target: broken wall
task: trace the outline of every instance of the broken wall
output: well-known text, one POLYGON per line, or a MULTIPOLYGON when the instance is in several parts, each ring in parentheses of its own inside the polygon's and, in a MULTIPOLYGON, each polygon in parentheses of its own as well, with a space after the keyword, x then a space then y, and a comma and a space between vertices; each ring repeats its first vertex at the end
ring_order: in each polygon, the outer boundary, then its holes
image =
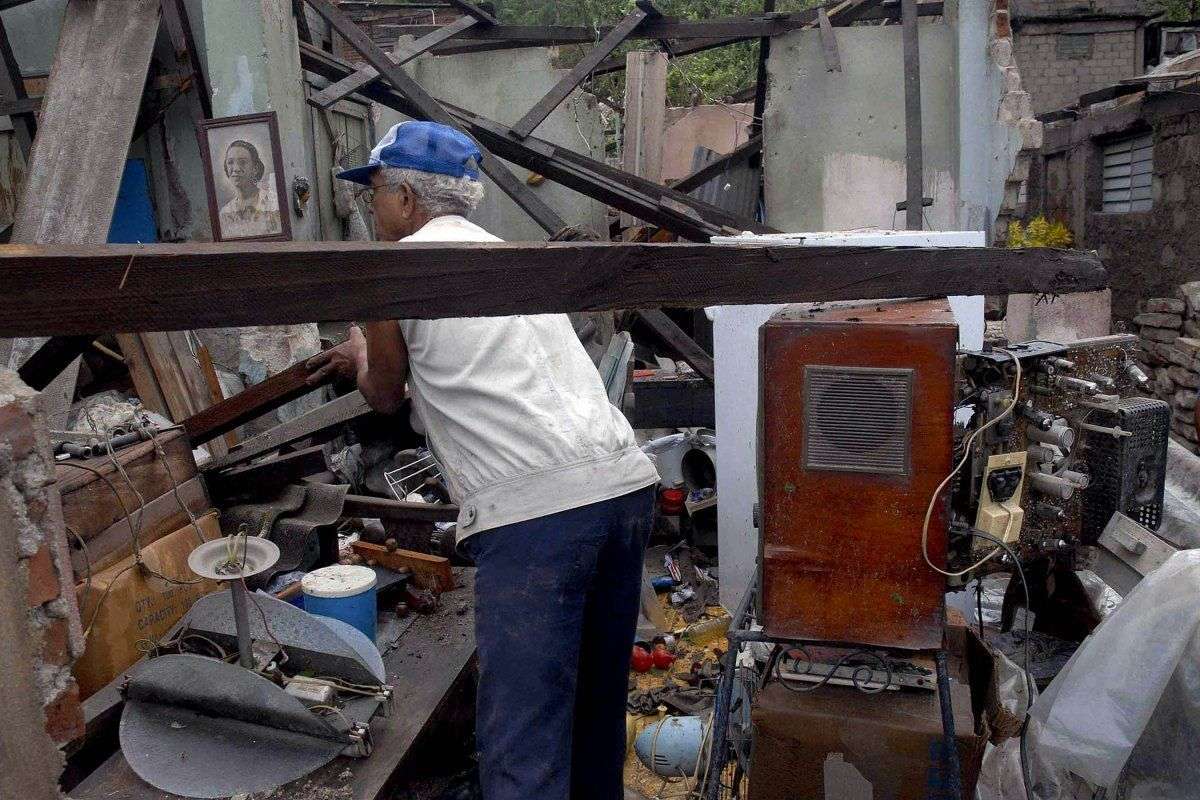
MULTIPOLYGON (((818 30, 805 30, 774 38, 767 66, 769 86, 765 115, 764 171, 767 225, 790 232, 904 227, 894 205, 905 198, 905 128, 901 26, 835 28, 842 71, 827 73, 818 30)), ((919 24, 924 165, 924 195, 935 200, 925 211, 927 229, 958 230, 958 105, 956 28, 940 21, 919 24)))
POLYGON ((40 396, 20 381, 15 372, 0 367, 0 575, 0 672, 5 682, 5 723, 0 733, 0 752, 5 753, 5 766, 0 772, 0 797, 50 797, 45 785, 53 788, 63 760, 54 748, 83 734, 84 718, 71 666, 83 650, 83 633, 76 604, 52 453, 40 396))
MULTIPOLYGON (((542 47, 441 57, 422 56, 405 67, 430 95, 507 125, 515 123, 554 86, 567 71, 554 68, 551 62, 551 50, 542 47)), ((599 160, 604 161, 604 129, 595 99, 576 91, 533 132, 535 136, 599 160)), ((486 197, 471 219, 498 237, 511 241, 544 241, 548 235, 509 198, 485 177, 486 197)), ((584 224, 603 236, 608 231, 605 205, 548 180, 530 188, 569 224, 584 224)), ((387 107, 377 106, 376 131, 380 134, 406 117, 387 107)), ((517 166, 508 164, 520 180, 528 180, 530 172, 517 166)))
POLYGON ((749 139, 749 128, 753 115, 753 103, 715 105, 709 104, 690 107, 667 107, 663 136, 661 176, 663 182, 669 184, 689 175, 693 170, 693 160, 696 146, 702 146, 719 154, 728 154, 749 139))

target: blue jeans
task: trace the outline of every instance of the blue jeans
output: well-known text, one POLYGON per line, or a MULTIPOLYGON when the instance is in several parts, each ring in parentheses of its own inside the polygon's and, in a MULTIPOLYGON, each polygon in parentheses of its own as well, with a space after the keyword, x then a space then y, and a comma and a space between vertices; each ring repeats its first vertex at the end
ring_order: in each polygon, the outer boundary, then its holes
POLYGON ((462 544, 477 566, 475 619, 479 666, 476 732, 484 800, 622 800, 625 750, 625 708, 630 657, 638 616, 644 551, 651 527, 655 489, 648 487, 626 496, 479 533, 462 544))

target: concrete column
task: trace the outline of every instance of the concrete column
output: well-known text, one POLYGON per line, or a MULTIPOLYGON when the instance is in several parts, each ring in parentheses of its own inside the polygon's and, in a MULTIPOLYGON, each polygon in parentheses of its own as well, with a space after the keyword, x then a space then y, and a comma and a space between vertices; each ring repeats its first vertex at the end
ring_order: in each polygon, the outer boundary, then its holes
MULTIPOLYGON (((666 77, 668 62, 666 55, 659 51, 632 51, 627 54, 623 156, 623 167, 626 171, 655 182, 661 182, 663 138, 666 108, 666 77)), ((622 213, 621 220, 623 226, 635 224, 631 216, 622 213)))
MULTIPOLYGON (((200 0, 202 10, 200 27, 212 96, 213 115, 219 117, 275 111, 278 119, 287 198, 294 240, 315 240, 320 238, 319 208, 315 196, 310 198, 301 216, 296 213, 292 189, 294 180, 304 177, 315 191, 316 183, 311 116, 306 105, 303 75, 300 65, 297 36, 290 0, 200 0)), ((199 332, 219 365, 238 373, 245 385, 256 383, 319 350, 320 346, 316 324, 246 328, 199 332)), ((248 426, 248 433, 271 426, 274 422, 289 419, 318 405, 322 396, 318 391, 282 407, 262 423, 248 426)))

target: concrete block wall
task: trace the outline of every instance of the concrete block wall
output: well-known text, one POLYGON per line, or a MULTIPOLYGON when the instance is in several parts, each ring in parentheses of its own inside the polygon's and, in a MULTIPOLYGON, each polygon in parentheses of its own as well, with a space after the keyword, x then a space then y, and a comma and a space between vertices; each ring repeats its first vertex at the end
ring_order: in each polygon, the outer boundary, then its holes
POLYGON ((1132 22, 1126 29, 1090 32, 1091 28, 1078 28, 1074 25, 1029 27, 1019 29, 1014 41, 1014 55, 1020 67, 1024 84, 1032 96, 1034 112, 1040 114, 1074 104, 1081 94, 1105 87, 1141 73, 1138 42, 1139 29, 1132 22), (1087 58, 1068 58, 1060 50, 1059 36, 1091 36, 1091 52, 1087 58))
POLYGON ((1172 405, 1172 431, 1176 439, 1193 453, 1200 453, 1200 437, 1195 424, 1195 410, 1200 382, 1200 280, 1179 285, 1176 297, 1160 297, 1150 298, 1140 303, 1141 313, 1134 317, 1140 336, 1139 357, 1148 373, 1154 375, 1153 390, 1156 396, 1172 405))
MULTIPOLYGON (((20 608, 0 607, 0 613, 22 616, 25 630, 16 629, 15 641, 5 639, 4 649, 29 645, 33 668, 32 682, 45 719, 27 722, 41 725, 54 743, 62 744, 82 735, 84 721, 77 687, 70 668, 83 651, 83 634, 74 594, 71 569, 48 432, 37 393, 22 383, 14 372, 0 368, 0 537, 7 539, 0 548, 0 573, 18 593, 20 608)), ((6 682, 17 678, 5 673, 6 682)))

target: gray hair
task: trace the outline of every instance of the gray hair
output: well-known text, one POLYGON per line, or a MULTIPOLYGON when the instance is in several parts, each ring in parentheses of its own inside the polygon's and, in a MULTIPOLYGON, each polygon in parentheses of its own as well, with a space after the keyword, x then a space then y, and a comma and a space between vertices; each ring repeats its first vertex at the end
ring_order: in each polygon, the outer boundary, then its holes
POLYGON ((397 188, 405 184, 416 194, 427 212, 433 216, 453 214, 465 216, 475 209, 484 196, 484 189, 481 182, 466 176, 458 177, 412 169, 380 166, 385 185, 397 188))

